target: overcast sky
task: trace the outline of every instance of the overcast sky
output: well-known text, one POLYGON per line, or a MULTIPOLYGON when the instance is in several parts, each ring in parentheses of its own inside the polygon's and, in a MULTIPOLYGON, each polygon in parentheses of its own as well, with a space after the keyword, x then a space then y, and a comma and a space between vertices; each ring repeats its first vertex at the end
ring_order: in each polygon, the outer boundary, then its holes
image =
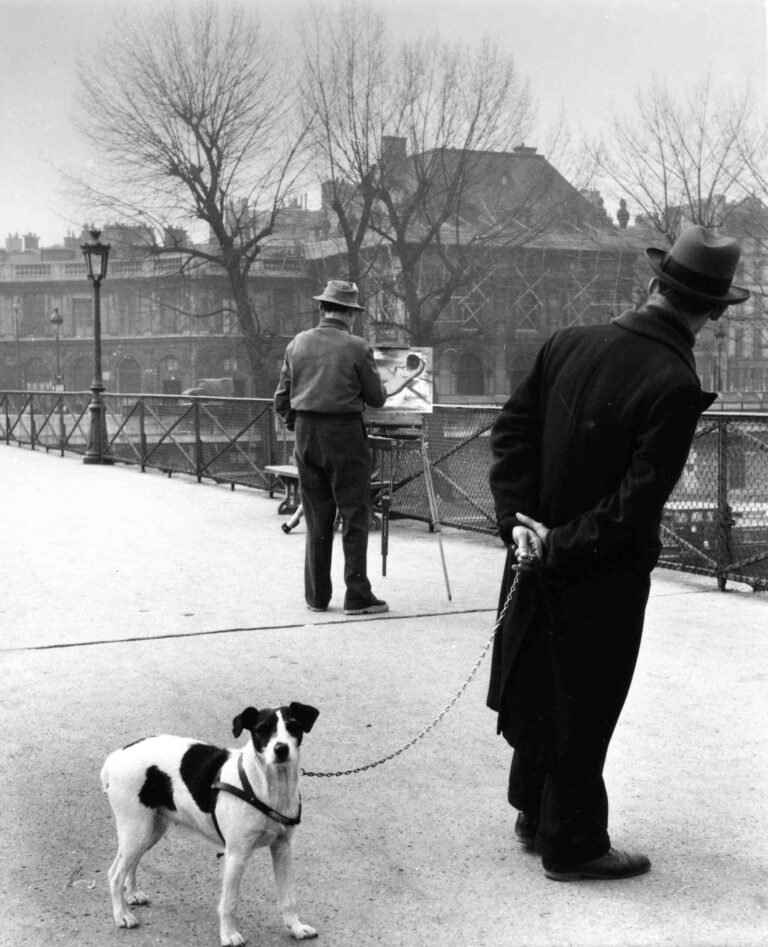
MULTIPOLYGON (((529 79, 544 128, 563 109, 573 130, 598 135, 612 114, 631 111, 638 87, 647 87, 654 73, 664 77, 672 90, 683 89, 708 73, 724 88, 740 89, 747 80, 764 97, 767 89, 765 0, 375 0, 396 39, 437 30, 445 40, 478 41, 487 35, 502 43, 513 56, 521 74, 529 79)), ((69 229, 79 233, 81 212, 64 198, 60 169, 82 172, 90 158, 73 127, 75 64, 97 43, 110 9, 121 5, 140 10, 148 0, 0 0, 0 247, 9 233, 38 233, 44 246, 59 242, 69 229)), ((276 27, 289 33, 309 1, 327 9, 330 17, 336 5, 330 0, 253 0, 276 27)))

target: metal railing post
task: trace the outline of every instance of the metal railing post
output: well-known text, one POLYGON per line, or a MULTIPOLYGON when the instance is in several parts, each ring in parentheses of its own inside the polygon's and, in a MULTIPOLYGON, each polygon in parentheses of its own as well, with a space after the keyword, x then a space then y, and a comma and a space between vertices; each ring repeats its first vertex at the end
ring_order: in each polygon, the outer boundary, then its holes
POLYGON ((731 529, 733 525, 732 511, 728 502, 728 422, 722 418, 718 423, 717 434, 716 494, 717 500, 717 523, 716 570, 717 582, 720 592, 726 589, 727 569, 731 556, 731 529))
POLYGON ((30 416, 30 445, 32 450, 34 450, 37 436, 36 432, 34 398, 34 394, 30 393, 28 404, 30 416))
POLYGON ((64 397, 60 392, 57 401, 57 410, 59 425, 59 436, 60 454, 62 458, 65 454, 66 434, 64 415, 64 397))
POLYGON ((200 402, 195 398, 193 416, 194 420, 195 442, 195 461, 196 475, 198 483, 202 482, 203 462, 203 448, 201 436, 200 421, 200 402))
POLYGON ((141 462, 141 468, 142 472, 146 472, 147 451, 147 443, 145 417, 145 403, 143 399, 139 399, 139 426, 140 446, 139 446, 141 462))

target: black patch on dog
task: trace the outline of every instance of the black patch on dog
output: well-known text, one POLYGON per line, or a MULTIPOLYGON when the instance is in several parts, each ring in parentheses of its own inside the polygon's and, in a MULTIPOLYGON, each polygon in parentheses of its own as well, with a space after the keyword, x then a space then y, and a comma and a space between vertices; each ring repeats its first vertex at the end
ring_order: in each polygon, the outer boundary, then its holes
POLYGON ((229 751, 215 746, 199 743, 191 745, 182 758, 180 765, 180 774, 192 797, 201 811, 207 813, 212 812, 212 794, 211 787, 220 769, 229 757, 229 751))
POLYGON ((259 711, 257 720, 251 729, 252 741, 255 749, 257 753, 263 753, 269 742, 275 733, 277 726, 278 719, 276 710, 267 710, 259 711))
POLYGON ((305 733, 310 732, 320 712, 312 706, 293 701, 289 706, 280 708, 288 730, 292 732, 290 725, 295 720, 305 733))
POLYGON ((139 800, 145 806, 152 809, 165 808, 169 810, 175 810, 176 808, 173 796, 171 777, 154 765, 147 767, 145 781, 139 793, 139 800))

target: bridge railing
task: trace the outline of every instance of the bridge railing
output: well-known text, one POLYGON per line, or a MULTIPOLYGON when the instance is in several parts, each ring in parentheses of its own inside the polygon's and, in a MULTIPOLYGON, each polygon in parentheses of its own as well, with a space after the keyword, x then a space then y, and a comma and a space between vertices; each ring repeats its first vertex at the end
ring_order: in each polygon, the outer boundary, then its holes
MULTIPOLYGON (((723 589, 728 579, 746 583, 756 589, 768 589, 768 414, 762 412, 709 412, 701 419, 685 470, 666 507, 662 527, 664 546, 661 563, 666 568, 712 576, 723 589)), ((274 491, 276 485, 266 466, 292 463, 293 439, 267 399, 204 398, 164 395, 104 394, 110 454, 118 462, 206 479, 274 491)), ((489 434, 499 408, 492 406, 436 406, 432 414, 424 415, 420 435, 426 443, 441 525, 491 534, 496 532, 492 498, 488 486, 489 434)), ((63 453, 84 454, 88 445, 90 392, 0 391, 0 438, 7 443, 63 453)), ((398 451, 391 515, 432 522, 420 450, 398 451)))

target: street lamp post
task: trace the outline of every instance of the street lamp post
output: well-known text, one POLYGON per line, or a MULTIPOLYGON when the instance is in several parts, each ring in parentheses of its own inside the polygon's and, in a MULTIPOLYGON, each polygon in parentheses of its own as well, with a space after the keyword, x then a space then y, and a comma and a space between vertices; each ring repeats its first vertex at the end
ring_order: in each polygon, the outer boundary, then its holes
POLYGON ((55 338, 56 342, 56 373, 54 387, 58 391, 62 386, 61 361, 60 356, 60 330, 63 320, 58 307, 54 307, 53 311, 49 321, 55 328, 56 334, 55 338))
POLYGON ((716 365, 715 386, 718 392, 722 394, 725 387, 724 357, 724 344, 726 336, 726 331, 721 321, 718 321, 714 330, 714 336, 716 343, 716 365))
MULTIPOLYGON (((53 311, 49 321, 55 327, 56 333, 56 374, 54 384, 54 390, 60 392, 63 390, 60 353, 60 330, 63 320, 58 307, 54 307, 53 311)), ((64 457, 65 435, 63 403, 63 397, 60 393, 57 400, 57 411, 59 426, 59 442, 62 455, 64 457)))
POLYGON ((14 316, 15 346, 16 348, 16 385, 17 389, 21 389, 22 385, 21 380, 20 345, 20 314, 21 304, 18 296, 14 296, 12 305, 14 316))
POLYGON ((105 412, 102 394, 106 388, 103 383, 101 357, 101 333, 100 286, 107 273, 108 259, 111 246, 100 242, 101 230, 91 229, 90 232, 93 242, 80 246, 86 261, 88 278, 93 283, 94 297, 94 378, 91 387, 91 400, 89 405, 90 419, 90 434, 88 447, 83 459, 85 464, 113 464, 114 460, 109 451, 105 412))

